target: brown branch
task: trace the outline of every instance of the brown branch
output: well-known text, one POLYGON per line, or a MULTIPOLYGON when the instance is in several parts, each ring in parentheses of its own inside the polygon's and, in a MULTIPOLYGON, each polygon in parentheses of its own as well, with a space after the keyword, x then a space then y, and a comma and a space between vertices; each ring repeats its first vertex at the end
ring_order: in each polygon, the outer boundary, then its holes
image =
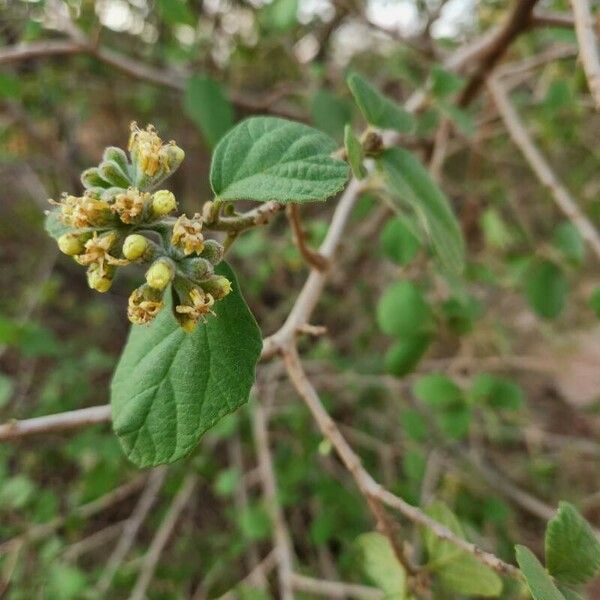
POLYGON ((291 575, 293 587, 299 591, 322 596, 329 598, 338 598, 343 599, 350 598, 354 598, 358 600, 383 600, 384 594, 379 590, 366 586, 335 581, 331 581, 311 578, 300 574, 295 573, 291 575))
POLYGON ((75 508, 69 516, 62 516, 56 517, 48 522, 33 526, 23 533, 0 544, 0 555, 9 551, 17 544, 35 541, 44 538, 63 526, 71 515, 83 519, 87 519, 107 509, 123 500, 139 490, 144 484, 147 478, 146 474, 142 474, 131 481, 124 484, 102 496, 90 502, 75 508))
POLYGON ((163 466, 155 469, 150 475, 145 488, 132 514, 126 522, 121 536, 102 573, 95 588, 101 598, 105 596, 119 567, 135 542, 136 538, 158 495, 167 475, 167 468, 163 466))
POLYGON ((549 27, 573 29, 575 22, 573 15, 566 13, 553 11, 535 10, 532 15, 531 23, 533 27, 549 27))
POLYGON ((486 79, 517 36, 531 25, 532 11, 539 0, 516 0, 503 26, 499 28, 494 36, 480 53, 478 59, 478 66, 460 95, 458 101, 459 106, 467 106, 476 96, 486 79))
POLYGON ((297 204, 292 203, 287 206, 287 214, 292 230, 294 242, 307 264, 322 272, 326 271, 328 267, 328 260, 320 254, 309 247, 304 230, 303 230, 300 218, 300 210, 297 204))
POLYGON ((596 36, 594 30, 594 19, 589 5, 588 0, 570 0, 573 7, 575 22, 575 29, 579 46, 580 56, 587 79, 591 94, 595 102, 597 108, 600 109, 600 60, 598 52, 596 36))
POLYGON ((283 357, 290 380, 310 410, 323 435, 329 440, 343 463, 353 477, 361 493, 367 498, 373 498, 397 510, 412 522, 427 528, 436 536, 453 544, 476 557, 479 561, 501 574, 521 579, 520 571, 512 565, 503 561, 496 556, 457 536, 446 527, 429 517, 417 507, 411 505, 378 484, 364 468, 359 458, 353 451, 324 407, 317 393, 308 379, 294 345, 290 343, 285 350, 283 357))
POLYGON ((292 546, 282 510, 278 501, 276 483, 268 436, 267 419, 263 406, 258 401, 253 410, 253 430, 262 482, 263 493, 267 510, 269 514, 273 528, 273 539, 278 565, 278 573, 280 596, 282 600, 293 600, 294 596, 292 588, 293 556, 292 546))
POLYGON ((138 579, 128 600, 143 600, 146 596, 146 591, 152 579, 161 555, 182 512, 190 500, 198 479, 196 473, 189 473, 185 478, 174 499, 169 509, 161 523, 157 532, 151 543, 142 565, 138 579))
POLYGON ((110 405, 102 405, 50 415, 23 420, 13 420, 1 425, 0 426, 0 442, 19 439, 25 437, 36 434, 58 432, 110 421, 111 415, 110 405))
POLYGON ((576 226, 583 238, 590 246, 598 258, 600 258, 600 236, 595 228, 579 208, 577 204, 555 174, 529 135, 517 112, 511 102, 501 82, 495 77, 488 80, 488 88, 495 104, 513 141, 530 165, 540 182, 549 190, 557 205, 567 218, 576 226))

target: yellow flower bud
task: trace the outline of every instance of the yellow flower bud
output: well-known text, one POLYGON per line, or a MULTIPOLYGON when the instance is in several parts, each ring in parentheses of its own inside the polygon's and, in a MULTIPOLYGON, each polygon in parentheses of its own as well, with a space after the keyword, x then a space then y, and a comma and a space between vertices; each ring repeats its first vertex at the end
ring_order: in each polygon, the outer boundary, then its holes
POLYGON ((112 278, 108 272, 96 267, 96 265, 92 265, 87 272, 87 278, 89 287, 101 293, 105 293, 109 291, 112 285, 112 278))
POLYGON ((66 233, 59 237, 57 241, 60 251, 69 256, 74 256, 82 253, 85 248, 85 242, 82 240, 80 235, 73 233, 66 233))
POLYGON ((225 297, 231 292, 232 286, 230 281, 226 277, 217 275, 201 283, 202 289, 211 295, 215 300, 219 300, 225 297))
POLYGON ((152 210, 155 216, 164 216, 174 211, 177 207, 177 202, 173 193, 167 190, 160 190, 155 192, 152 198, 152 210))
POLYGON ((149 247, 149 242, 147 238, 139 234, 133 234, 128 236, 124 241, 122 249, 123 256, 127 259, 133 261, 142 257, 149 247))
POLYGON ((175 269, 171 261, 167 259, 160 259, 152 264, 146 273, 146 280, 149 286, 157 290, 164 290, 169 285, 173 278, 175 269))

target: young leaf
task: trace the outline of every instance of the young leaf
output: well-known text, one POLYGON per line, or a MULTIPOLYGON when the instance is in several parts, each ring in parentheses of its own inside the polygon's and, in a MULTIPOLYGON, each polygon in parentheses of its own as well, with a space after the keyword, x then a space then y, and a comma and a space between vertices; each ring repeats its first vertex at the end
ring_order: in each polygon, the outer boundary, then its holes
POLYGON ((420 400, 435 408, 449 408, 463 403, 463 394, 461 389, 448 377, 440 373, 431 373, 418 379, 413 388, 414 395, 420 400))
POLYGON ((233 108, 222 87, 219 83, 211 78, 201 75, 195 75, 188 79, 184 97, 184 109, 188 116, 195 122, 209 146, 214 147, 227 131, 233 126, 234 120, 233 108))
POLYGON ((377 320, 382 331, 389 335, 402 337, 406 336, 421 335, 431 332, 434 327, 433 313, 419 289, 409 281, 401 281, 393 284, 386 289, 377 306, 377 320))
POLYGON ((536 260, 527 271, 527 278, 525 284, 525 290, 528 301, 533 310, 541 317, 547 319, 554 319, 562 312, 568 291, 568 283, 562 270, 554 263, 548 260, 536 260))
POLYGON ((584 584, 594 578, 600 570, 600 544, 591 526, 572 505, 566 502, 561 502, 555 516, 549 522, 546 529, 545 544, 546 563, 548 570, 556 579, 569 584, 584 584))
POLYGON ((382 94, 358 74, 352 74, 347 78, 347 83, 358 107, 368 123, 382 129, 393 129, 400 132, 407 132, 411 130, 413 126, 413 117, 401 108, 394 102, 382 94))
POLYGON ((427 171, 416 157, 406 150, 399 148, 392 148, 383 152, 377 161, 385 175, 391 190, 403 200, 409 203, 420 219, 429 236, 436 254, 444 267, 453 272, 461 272, 464 264, 464 244, 461 231, 455 216, 446 197, 430 177, 427 171))
POLYGON ((387 222, 381 234, 380 240, 382 249, 385 255, 391 260, 401 265, 407 265, 417 254, 421 245, 419 240, 410 227, 406 225, 404 221, 399 218, 393 218, 387 222))
POLYGON ((417 335, 403 338, 396 342, 387 352, 385 356, 385 366, 387 371, 398 377, 405 375, 413 370, 424 354, 429 346, 432 338, 428 335, 417 335))
POLYGON ((564 596, 557 588, 549 575, 539 561, 528 548, 518 545, 515 547, 517 562, 526 579, 527 585, 532 595, 534 600, 565 600, 564 596))
POLYGON ((357 538, 357 543, 362 552, 364 571, 375 584, 384 592, 386 600, 406 600, 406 574, 404 568, 397 559, 387 538, 379 533, 373 532, 364 534, 357 538))
POLYGON ((585 245, 580 233, 576 226, 569 221, 565 221, 555 229, 552 240, 555 247, 562 253, 566 260, 575 266, 579 266, 584 262, 585 256, 585 245))
MULTIPOLYGON (((424 534, 425 544, 429 555, 428 568, 436 574, 440 583, 445 590, 456 593, 471 596, 497 597, 502 593, 502 582, 499 576, 492 570, 477 560, 473 555, 461 550, 451 543, 440 539, 426 528, 424 534)), ((446 505, 440 502, 436 502, 428 507, 427 514, 434 519, 444 525, 460 537, 464 537, 464 533, 458 520, 446 505)))
POLYGON ((151 325, 133 327, 113 378, 111 396, 113 427, 127 456, 139 466, 144 467, 173 462, 189 453, 197 444, 201 436, 224 416, 234 411, 247 401, 250 389, 254 381, 255 366, 262 347, 260 331, 241 294, 235 277, 229 266, 222 262, 216 270, 232 281, 233 291, 215 305, 216 316, 211 316, 191 333, 186 333, 178 324, 171 313, 170 306, 166 306, 151 325))
POLYGON ((523 392, 520 386, 515 382, 510 379, 485 373, 480 373, 474 378, 471 389, 469 392, 469 398, 476 403, 487 403, 491 407, 496 409, 513 410, 518 410, 523 406, 524 400, 523 392))
POLYGON ((364 178, 367 172, 363 162, 363 153, 361 145, 354 133, 350 124, 346 124, 344 130, 344 143, 348 161, 351 167, 354 176, 359 180, 364 178))
POLYGON ((341 140, 345 125, 352 119, 352 104, 348 99, 342 98, 331 92, 325 89, 318 89, 311 99, 310 111, 312 121, 316 128, 325 132, 337 140, 341 140))
POLYGON ((241 122, 220 141, 214 152, 210 175, 211 186, 216 195, 225 200, 238 200, 243 199, 261 201, 276 200, 282 202, 304 202, 327 199, 342 189, 348 177, 347 163, 329 156, 336 148, 335 142, 325 134, 306 125, 274 117, 254 117, 241 122))

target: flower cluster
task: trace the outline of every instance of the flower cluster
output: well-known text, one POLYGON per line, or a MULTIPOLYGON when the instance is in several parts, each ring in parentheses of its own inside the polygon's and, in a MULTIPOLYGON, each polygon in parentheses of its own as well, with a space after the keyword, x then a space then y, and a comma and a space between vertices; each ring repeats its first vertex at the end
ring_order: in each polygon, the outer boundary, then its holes
POLYGON ((165 189, 154 190, 178 168, 184 157, 184 152, 173 141, 164 144, 152 125, 143 130, 132 122, 128 149, 129 155, 120 148, 112 147, 107 148, 99 165, 84 171, 81 178, 85 190, 81 196, 64 194, 59 201, 49 200, 54 208, 48 213, 49 230, 57 239, 59 249, 81 265, 86 266, 89 286, 102 293, 110 289, 118 267, 134 263, 149 264, 145 276, 146 282, 130 294, 127 313, 129 320, 136 324, 146 324, 153 320, 165 305, 165 292, 172 288, 172 312, 183 329, 190 332, 213 311, 214 303, 227 295, 232 288, 229 280, 214 273, 214 266, 223 259, 223 247, 215 240, 203 238, 203 217, 198 213, 189 218, 184 214, 175 219, 171 215, 178 207, 173 193, 165 189))

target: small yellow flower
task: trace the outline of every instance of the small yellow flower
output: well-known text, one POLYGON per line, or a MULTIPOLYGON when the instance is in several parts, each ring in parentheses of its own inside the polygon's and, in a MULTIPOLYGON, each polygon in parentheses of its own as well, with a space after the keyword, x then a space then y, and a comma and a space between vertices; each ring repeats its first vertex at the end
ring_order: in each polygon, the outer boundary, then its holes
POLYGON ((181 215, 174 224, 171 242, 172 244, 181 248, 186 256, 195 253, 200 254, 204 248, 204 239, 201 232, 202 228, 202 218, 197 212, 192 219, 187 218, 186 215, 181 215))
POLYGON ((85 253, 75 256, 75 259, 79 264, 88 266, 94 264, 96 265, 100 276, 105 276, 108 272, 108 266, 123 266, 129 263, 127 260, 114 257, 110 252, 117 240, 117 235, 114 231, 100 235, 94 233, 93 237, 85 243, 85 253))
POLYGON ((193 288, 189 293, 189 304, 177 305, 175 309, 179 321, 182 328, 189 332, 193 331, 201 318, 204 322, 206 314, 215 314, 211 309, 214 304, 214 299, 211 294, 207 294, 198 288, 193 288))
POLYGON ((164 145, 161 139, 156 132, 154 126, 148 125, 145 130, 139 128, 134 121, 130 126, 131 131, 128 148, 134 161, 136 162, 140 170, 147 176, 153 177, 161 171, 168 173, 175 170, 184 158, 184 152, 172 141, 164 145))
POLYGON ((152 264, 145 275, 147 283, 151 288, 162 291, 170 284, 175 274, 175 270, 172 262, 167 259, 159 259, 152 264))
POLYGON ((105 293, 109 291, 112 285, 114 273, 114 267, 112 267, 101 269, 97 263, 94 263, 89 266, 87 273, 87 278, 89 287, 101 293, 105 293))
POLYGON ((130 296, 128 302, 128 311, 127 309, 128 318, 132 323, 140 325, 146 324, 154 319, 163 307, 162 297, 146 285, 134 290, 130 296))
POLYGON ((149 247, 149 242, 147 238, 139 234, 130 234, 124 241, 122 249, 122 252, 125 258, 132 261, 139 259, 145 254, 149 247))
POLYGON ((85 248, 85 238, 82 240, 82 235, 75 233, 66 233, 59 237, 57 241, 58 246, 61 252, 69 256, 74 256, 82 253, 85 248))
POLYGON ((61 208, 61 219, 63 223, 69 226, 78 228, 95 227, 105 225, 111 221, 111 213, 110 206, 107 202, 96 197, 90 194, 86 194, 81 197, 66 195, 58 202, 53 200, 49 200, 50 203, 61 208))
POLYGON ((152 211, 155 216, 164 216, 174 211, 177 207, 177 202, 173 193, 167 190, 159 190, 152 195, 152 211))
POLYGON ((134 188, 130 188, 124 193, 118 194, 110 207, 111 211, 117 214, 122 222, 128 224, 138 221, 143 212, 145 204, 149 199, 150 195, 134 188))

